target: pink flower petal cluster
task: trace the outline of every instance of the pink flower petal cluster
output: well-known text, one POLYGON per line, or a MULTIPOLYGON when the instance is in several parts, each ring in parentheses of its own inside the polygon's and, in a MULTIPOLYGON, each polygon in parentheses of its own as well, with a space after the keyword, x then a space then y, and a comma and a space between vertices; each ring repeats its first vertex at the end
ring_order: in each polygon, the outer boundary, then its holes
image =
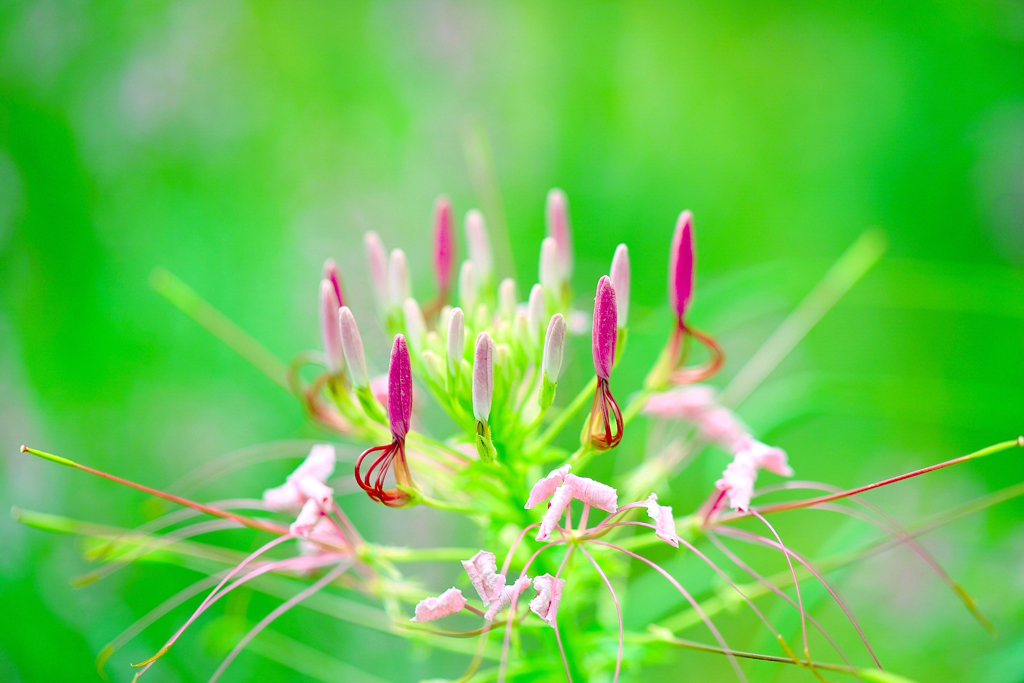
POLYGON ((538 594, 529 604, 531 610, 540 618, 552 627, 556 627, 557 612, 566 581, 562 579, 554 577, 549 574, 545 574, 534 578, 533 585, 538 594))
POLYGON ((488 551, 480 550, 472 559, 462 562, 472 584, 483 602, 485 607, 500 599, 501 594, 506 582, 505 576, 497 572, 497 568, 495 555, 488 551))
POLYGON ((594 507, 613 514, 617 508, 617 491, 611 487, 591 479, 568 474, 569 466, 565 465, 553 471, 534 485, 524 508, 529 509, 549 498, 549 507, 543 518, 536 539, 542 541, 547 540, 557 524, 559 519, 574 498, 594 507))
POLYGON ((497 600, 490 604, 484 618, 492 622, 498 614, 503 610, 511 606, 513 602, 531 585, 531 579, 527 576, 523 576, 516 580, 514 584, 505 586, 502 590, 497 600))
POLYGON ((782 449, 771 447, 752 439, 747 439, 736 453, 733 460, 724 471, 721 479, 716 482, 716 487, 728 495, 730 507, 743 511, 748 511, 758 470, 765 469, 781 476, 792 476, 794 470, 788 465, 786 453, 782 449))
POLYGON ((333 499, 333 490, 324 483, 334 472, 336 457, 333 445, 316 445, 311 450, 306 459, 286 478, 286 482, 280 486, 265 490, 262 496, 263 501, 270 510, 294 513, 299 513, 309 500, 315 500, 320 509, 329 509, 333 499))
POLYGON ((673 546, 678 548, 679 544, 679 540, 675 528, 675 522, 671 506, 662 506, 657 503, 657 495, 653 493, 644 501, 649 516, 654 522, 657 537, 673 546))

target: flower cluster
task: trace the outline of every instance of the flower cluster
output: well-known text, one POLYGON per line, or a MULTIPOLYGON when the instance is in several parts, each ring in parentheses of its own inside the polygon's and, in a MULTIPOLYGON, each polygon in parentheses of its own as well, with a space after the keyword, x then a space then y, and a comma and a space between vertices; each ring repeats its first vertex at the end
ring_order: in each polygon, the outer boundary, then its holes
MULTIPOLYGON (((669 337, 643 382, 622 409, 612 392, 612 375, 628 341, 630 265, 626 244, 614 248, 608 273, 589 286, 582 302, 574 298, 572 234, 566 194, 552 189, 546 204, 547 235, 539 247, 538 282, 525 291, 511 277, 500 280, 483 214, 471 209, 463 219, 467 258, 460 265, 451 202, 441 197, 434 208, 433 293, 422 299, 413 297, 408 256, 399 248, 388 252, 376 232, 367 233, 364 242, 376 312, 349 308, 335 261, 327 259, 318 291, 323 352, 301 354, 282 373, 311 419, 329 432, 369 446, 347 461, 329 444, 316 444, 282 484, 265 490, 261 498, 202 503, 134 482, 28 447, 25 452, 126 485, 217 519, 175 529, 185 518, 172 514, 132 532, 93 532, 104 544, 95 555, 116 568, 158 549, 223 559, 214 546, 180 545, 180 541, 217 530, 244 526, 271 537, 254 552, 171 599, 169 609, 211 588, 196 609, 155 655, 135 665, 141 677, 209 607, 242 585, 260 589, 260 578, 273 573, 296 581, 296 591, 245 634, 209 680, 215 681, 240 652, 279 616, 327 587, 356 591, 383 604, 376 628, 443 647, 447 638, 477 636, 481 643, 462 680, 504 678, 512 665, 512 630, 534 628, 540 648, 552 630, 565 676, 604 669, 618 681, 627 636, 641 659, 661 647, 690 647, 726 656, 742 681, 739 657, 766 658, 800 667, 822 680, 821 669, 882 678, 855 666, 803 605, 800 585, 808 574, 828 591, 862 639, 868 656, 881 668, 851 611, 816 565, 786 545, 766 516, 777 512, 818 506, 869 521, 885 533, 879 543, 902 543, 921 557, 984 624, 973 600, 900 525, 855 497, 867 490, 1024 443, 1024 437, 908 474, 846 491, 824 484, 793 482, 755 491, 759 472, 792 476, 786 452, 760 442, 730 408, 729 400, 706 383, 725 363, 721 345, 689 320, 695 289, 694 226, 688 210, 679 215, 668 253, 669 337), (625 504, 619 505, 619 488, 579 474, 595 460, 612 456, 636 416, 683 429, 688 453, 712 443, 733 456, 701 507, 679 518, 659 500, 685 461, 671 448, 655 449, 641 465, 622 476, 625 504), (337 461, 351 463, 357 490, 383 506, 409 509, 421 504, 464 515, 478 525, 485 546, 505 552, 500 569, 494 552, 446 548, 395 548, 364 540, 338 502, 337 461), (617 556, 664 578, 687 605, 641 633, 627 634, 611 573, 625 571, 617 556), (774 635, 782 652, 773 656, 737 652, 729 646, 711 618, 738 599, 774 635), (641 550, 662 542, 662 552, 690 552, 727 585, 727 592, 701 599, 641 550), (456 585, 431 598, 397 569, 401 562, 459 560, 480 603, 473 605, 456 585), (571 338, 589 334, 594 375, 577 396, 555 404, 571 338), (799 655, 753 601, 772 594, 799 612, 803 648, 799 655), (358 322, 367 325, 375 318, 391 338, 387 375, 372 379, 358 322), (755 544, 779 553, 791 579, 768 580, 739 556, 734 544, 755 544), (575 625, 606 589, 619 628, 560 631, 558 623, 575 625), (425 391, 449 416, 457 432, 444 435, 420 413, 413 393, 425 391), (826 637, 846 664, 824 664, 811 657, 807 624, 826 637), (505 630, 496 670, 481 670, 489 633, 505 630), (763 504, 762 495, 801 488, 819 490, 823 495, 763 504), (676 631, 702 624, 716 644, 696 644, 676 637, 676 631), (470 630, 440 631, 431 622, 452 616, 453 622, 481 618, 470 630), (731 563, 724 569, 698 546, 708 542, 731 563), (581 435, 577 444, 564 449, 563 432, 581 435)), ((101 653, 101 664, 154 617, 146 616, 101 653)), ((559 667, 537 657, 525 675, 550 674, 559 667)), ((58 528, 50 517, 18 513, 31 524, 58 528)), ((520 662, 532 658, 519 641, 520 662)))

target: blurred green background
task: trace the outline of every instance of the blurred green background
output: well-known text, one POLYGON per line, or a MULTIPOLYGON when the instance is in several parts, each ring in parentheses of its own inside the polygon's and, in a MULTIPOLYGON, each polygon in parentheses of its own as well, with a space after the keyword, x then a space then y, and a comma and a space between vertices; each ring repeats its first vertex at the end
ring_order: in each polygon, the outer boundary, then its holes
MULTIPOLYGON (((695 320, 718 335, 730 357, 726 382, 849 244, 870 225, 884 228, 891 244, 884 260, 831 312, 740 411, 766 441, 785 447, 800 477, 853 486, 1018 436, 1024 427, 1024 8, 1019 0, 880 3, 801 2, 575 3, 418 1, 409 3, 91 2, 2 2, 0 24, 0 509, 13 505, 117 525, 138 525, 150 515, 142 495, 18 453, 22 442, 151 484, 166 486, 219 455, 264 442, 323 438, 287 395, 149 289, 150 269, 165 265, 283 359, 318 344, 316 291, 322 260, 336 257, 377 369, 386 367, 384 334, 374 328, 360 235, 371 228, 410 254, 414 291, 429 296, 431 202, 448 192, 458 214, 479 205, 495 228, 507 223, 511 251, 500 267, 527 285, 535 280, 545 191, 560 185, 569 195, 578 259, 575 283, 582 303, 620 241, 633 254, 633 331, 620 390, 634 390, 667 331, 664 295, 667 242, 679 210, 694 210, 700 261, 695 320)), ((990 638, 921 562, 902 549, 871 559, 836 577, 886 666, 920 681, 1024 682, 1024 503, 1015 501, 927 535, 925 544, 976 597, 999 631, 990 638)), ((68 580, 88 570, 78 541, 21 526, 0 516, 0 682, 96 680, 93 659, 106 641, 196 576, 185 570, 145 563, 78 590, 68 580)), ((465 661, 299 609, 280 621, 278 630, 392 682, 458 675, 465 661)), ((905 523, 1024 479, 1024 458, 1012 451, 875 494, 873 498, 905 523)), ((368 537, 394 543, 444 542, 448 520, 418 511, 399 518, 352 496, 344 499, 368 537)), ((198 628, 146 676, 151 681, 204 681, 224 654, 209 631, 198 628)), ((821 511, 779 519, 794 546, 816 557, 850 529, 821 511)), ((648 680, 733 680, 721 657, 676 654, 645 670, 648 680)), ((290 469, 288 461, 256 466, 195 494, 205 499, 256 494, 290 469)), ((708 452, 672 485, 677 513, 699 502, 727 460, 708 452)), ((152 653, 184 615, 178 611, 137 638, 106 667, 111 681, 131 680, 128 664, 152 653)), ((224 680, 312 680, 257 654, 243 654, 224 680)), ((625 603, 635 628, 656 616, 665 592, 641 575, 625 603)), ((754 681, 811 680, 808 674, 755 663, 744 666, 754 681)), ((258 618, 275 602, 253 595, 227 605, 228 612, 258 618)), ((815 612, 854 653, 856 640, 823 601, 815 612)), ((417 574, 437 589, 455 570, 434 565, 417 574)), ((582 341, 568 381, 584 382, 588 362, 582 341)), ((638 427, 622 456, 643 452, 638 427)), ((253 539, 238 532, 223 541, 248 548, 253 539)), ((304 442, 281 446, 301 455, 304 442)))

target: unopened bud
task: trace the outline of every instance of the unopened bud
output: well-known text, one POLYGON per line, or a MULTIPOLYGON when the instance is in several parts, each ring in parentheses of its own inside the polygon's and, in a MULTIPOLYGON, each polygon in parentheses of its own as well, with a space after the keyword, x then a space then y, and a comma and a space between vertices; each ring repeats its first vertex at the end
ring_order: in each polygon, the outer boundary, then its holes
POLYGON ((546 310, 543 287, 539 284, 535 284, 531 289, 527 306, 527 317, 531 331, 534 337, 539 340, 542 332, 544 323, 546 310))
POLYGON ((409 298, 411 291, 406 257, 402 249, 395 249, 391 251, 388 267, 388 292, 391 305, 397 307, 401 307, 405 299, 409 298))
POLYGON ((517 303, 516 281, 511 278, 504 278, 499 285, 498 292, 499 313, 505 320, 511 320, 514 314, 517 303))
POLYGON ((494 365, 495 345, 490 336, 485 332, 481 332, 477 338, 474 353, 472 388, 472 400, 474 416, 478 421, 487 422, 491 411, 494 387, 494 365))
POLYGON ((392 434, 397 440, 404 441, 410 426, 413 403, 413 389, 410 358, 405 338, 401 334, 397 334, 394 339, 390 360, 388 374, 388 394, 387 399, 388 418, 392 434))
POLYGON ((425 347, 427 327, 421 308, 414 298, 406 298, 403 304, 403 314, 405 325, 406 336, 414 354, 420 355, 425 347))
POLYGON ((630 282, 630 264, 628 250, 625 244, 619 244, 614 254, 610 271, 610 280, 615 293, 616 301, 617 325, 619 329, 626 329, 629 306, 630 282))
POLYGON ((450 375, 457 375, 465 352, 465 336, 464 315, 461 308, 454 308, 451 312, 448 323, 446 347, 447 353, 447 368, 450 375))
POLYGON ((337 376, 344 368, 344 360, 340 334, 338 312, 340 306, 333 286, 328 279, 323 279, 320 286, 320 315, 322 339, 328 370, 332 376, 337 376))
POLYGON ((673 235, 670 252, 669 271, 669 298, 670 304, 680 323, 682 323, 691 301, 694 283, 695 253, 692 229, 692 215, 690 211, 684 211, 680 215, 673 235))
POLYGON ((475 265, 481 280, 486 282, 492 276, 493 266, 493 259, 489 239, 487 233, 483 215, 480 211, 473 209, 466 214, 465 227, 469 256, 475 265))
POLYGON ((373 286, 373 292, 378 308, 382 313, 388 309, 390 304, 388 281, 388 259, 386 250, 378 234, 374 231, 368 231, 364 237, 364 244, 370 276, 373 286))
POLYGON ((470 260, 466 260, 462 264, 460 271, 458 285, 460 306, 465 311, 473 312, 479 297, 479 284, 476 266, 470 260))
POLYGON ((616 301, 615 292, 609 277, 603 276, 599 281, 595 300, 592 335, 592 347, 594 367, 598 377, 607 380, 610 376, 614 361, 617 335, 616 312, 616 301))
POLYGON ((347 306, 343 306, 339 312, 341 343, 349 373, 354 387, 360 388, 369 387, 369 380, 362 340, 354 317, 351 311, 347 306))
POLYGON ((555 240, 557 245, 557 257, 559 280, 565 282, 570 280, 573 268, 573 255, 571 231, 569 220, 567 199, 565 193, 560 189, 554 188, 547 194, 546 211, 547 235, 555 240))
POLYGON ((333 259, 329 258, 325 260, 322 271, 322 278, 330 281, 334 289, 340 306, 344 305, 345 301, 336 263, 333 259))
POLYGON ((566 324, 563 315, 558 312, 550 319, 545 336, 542 360, 542 368, 545 379, 553 384, 557 383, 562 364, 566 337, 566 324))
POLYGON ((448 292, 451 282, 455 248, 452 220, 451 204, 447 197, 441 196, 435 203, 434 258, 434 266, 439 292, 443 294, 448 292))
POLYGON ((558 260, 558 249, 557 244, 554 238, 548 237, 542 241, 541 246, 539 268, 539 281, 542 286, 554 295, 559 295, 561 288, 562 282, 558 260))

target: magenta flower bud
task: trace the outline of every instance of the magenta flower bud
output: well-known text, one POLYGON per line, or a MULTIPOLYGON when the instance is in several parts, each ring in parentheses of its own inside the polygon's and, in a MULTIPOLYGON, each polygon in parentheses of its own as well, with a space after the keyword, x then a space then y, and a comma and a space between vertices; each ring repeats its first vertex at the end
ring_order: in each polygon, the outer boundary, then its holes
POLYGON ((501 281, 498 290, 498 299, 500 315, 507 320, 511 320, 514 314, 517 303, 516 281, 511 278, 506 278, 501 281))
POLYGON ((472 382, 472 400, 474 416, 478 421, 486 423, 490 415, 492 404, 494 385, 494 367, 495 345, 490 335, 482 331, 477 338, 474 353, 473 375, 472 382))
POLYGON ((330 281, 335 291, 339 303, 339 307, 344 305, 345 301, 336 263, 332 258, 326 259, 323 267, 322 278, 330 281))
POLYGON ((669 266, 669 298, 670 304, 680 322, 684 319, 692 297, 694 282, 695 254, 692 230, 692 215, 690 211, 684 211, 680 214, 672 239, 669 266))
POLYGON ((369 380, 362 340, 354 317, 351 311, 347 306, 343 306, 339 312, 341 343, 346 363, 348 367, 353 386, 360 388, 369 387, 369 380))
POLYGON ((386 250, 378 234, 374 231, 368 231, 364 237, 364 245, 371 279, 373 286, 373 291, 378 307, 382 312, 389 306, 388 283, 388 259, 386 250))
POLYGON ((442 196, 437 199, 435 204, 434 259, 434 265, 439 291, 443 294, 448 293, 452 278, 455 252, 455 239, 453 231, 451 204, 447 197, 442 196))
POLYGON ((465 336, 464 315, 461 308, 453 308, 449 317, 446 345, 447 355, 447 368, 449 373, 454 375, 458 372, 465 350, 465 336))
POLYGON ((468 212, 465 219, 465 228, 469 255, 477 270, 480 277, 485 281, 491 276, 493 268, 493 259, 483 215, 480 211, 473 209, 468 212))
POLYGON ((527 306, 527 317, 529 324, 531 333, 538 339, 540 333, 543 328, 546 311, 543 288, 540 284, 535 284, 531 289, 527 306))
POLYGON ((629 306, 630 280, 630 264, 628 250, 625 244, 619 244, 615 251, 610 271, 610 280, 616 296, 617 325, 619 329, 626 329, 629 306))
POLYGON ((389 366, 388 379, 388 415, 391 431, 394 438, 399 441, 404 441, 410 427, 413 403, 413 389, 410 357, 405 338, 402 334, 397 334, 394 339, 389 366))
POLYGON ((410 297, 411 293, 406 257, 402 249, 394 249, 391 253, 388 265, 387 277, 388 281, 388 294, 390 306, 401 307, 406 299, 410 297))
POLYGON ((459 302, 462 309, 471 313, 475 310, 475 306, 479 296, 479 286, 477 270, 472 261, 467 260, 462 263, 460 271, 458 283, 459 302))
POLYGON ((556 383, 560 373, 563 358, 566 335, 566 324, 563 315, 558 312, 550 319, 545 336, 542 361, 542 370, 548 381, 556 383))
POLYGON ((615 291, 608 276, 602 276, 598 284, 594 310, 592 337, 592 347, 594 367, 599 378, 606 380, 609 378, 614 362, 617 328, 616 300, 615 291))
POLYGON ((559 280, 566 281, 570 279, 573 267, 573 256, 571 232, 569 222, 567 199, 565 193, 560 189, 554 188, 547 194, 546 211, 547 235, 555 240, 557 247, 557 259, 559 280))
POLYGON ((562 279, 560 273, 560 267, 558 261, 558 247, 554 238, 548 237, 543 240, 541 244, 540 260, 539 265, 539 281, 542 287, 555 294, 559 293, 561 290, 562 279))
POLYGON ((344 361, 340 335, 338 311, 340 306, 337 299, 334 288, 329 280, 325 279, 320 282, 320 314, 322 341, 326 357, 328 370, 333 377, 337 375, 344 369, 344 361))

